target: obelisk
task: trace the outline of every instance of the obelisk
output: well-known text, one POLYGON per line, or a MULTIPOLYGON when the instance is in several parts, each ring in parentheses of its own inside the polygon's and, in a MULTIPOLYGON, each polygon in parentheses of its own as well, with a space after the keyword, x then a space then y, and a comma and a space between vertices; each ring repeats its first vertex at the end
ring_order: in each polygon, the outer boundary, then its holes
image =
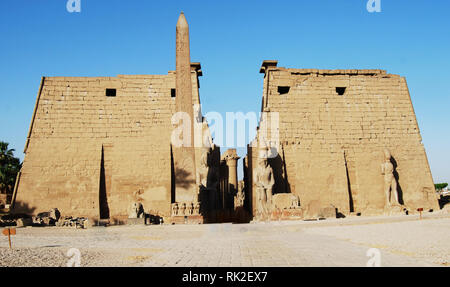
POLYGON ((190 130, 184 130, 183 137, 190 136, 190 141, 184 141, 185 145, 179 147, 173 146, 175 174, 175 202, 198 202, 198 188, 195 181, 196 177, 194 139, 194 120, 192 94, 192 86, 189 35, 189 27, 183 12, 181 12, 176 27, 176 111, 186 113, 189 117, 190 122, 184 127, 190 127, 190 130))

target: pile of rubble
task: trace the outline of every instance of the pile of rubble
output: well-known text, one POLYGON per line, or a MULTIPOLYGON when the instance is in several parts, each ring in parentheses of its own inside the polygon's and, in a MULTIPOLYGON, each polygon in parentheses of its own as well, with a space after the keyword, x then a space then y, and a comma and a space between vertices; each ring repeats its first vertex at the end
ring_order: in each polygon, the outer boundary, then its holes
POLYGON ((61 218, 57 221, 55 225, 59 227, 66 227, 79 228, 86 229, 90 227, 90 224, 88 218, 81 217, 77 217, 67 216, 68 217, 61 218))
POLYGON ((9 225, 16 225, 17 227, 34 226, 50 226, 65 227, 80 228, 85 229, 91 226, 88 218, 80 217, 76 217, 68 216, 62 217, 58 209, 54 208, 48 212, 44 212, 37 214, 37 216, 30 217, 24 216, 17 216, 11 219, 13 222, 9 225))
POLYGON ((40 213, 36 216, 32 217, 32 224, 35 226, 54 226, 56 222, 60 219, 61 216, 59 211, 57 208, 53 208, 48 212, 44 212, 40 213))

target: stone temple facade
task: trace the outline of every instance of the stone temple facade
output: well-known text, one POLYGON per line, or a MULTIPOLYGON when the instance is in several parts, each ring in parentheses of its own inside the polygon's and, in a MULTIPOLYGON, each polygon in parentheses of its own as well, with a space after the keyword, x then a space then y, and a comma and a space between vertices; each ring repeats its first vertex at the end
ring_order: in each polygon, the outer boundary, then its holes
MULTIPOLYGON (((369 215, 386 213, 413 212, 419 208, 426 210, 438 209, 432 177, 411 102, 405 78, 378 70, 312 70, 279 68, 276 61, 264 61, 261 71, 265 76, 261 111, 267 114, 278 114, 277 137, 267 145, 266 138, 272 138, 259 128, 257 138, 248 148, 248 154, 244 159, 244 182, 238 182, 236 170, 238 157, 235 150, 229 150, 221 156, 220 148, 212 142, 208 126, 199 107, 199 78, 202 74, 201 65, 190 61, 189 30, 185 16, 181 14, 177 24, 176 71, 169 71, 167 75, 120 75, 116 77, 42 77, 24 152, 25 157, 13 196, 13 212, 35 214, 57 207, 63 215, 88 217, 96 221, 106 220, 118 224, 127 222, 130 206, 143 206, 145 213, 162 217, 166 223, 197 223, 258 220, 345 216, 353 214, 369 215), (172 142, 173 115, 178 112, 187 113, 193 120, 190 125, 192 131, 188 146, 174 146, 172 142), (194 130, 198 127, 202 132, 201 146, 194 144, 194 130)), ((259 126, 266 124, 262 118, 259 126)))
MULTIPOLYGON (((34 214, 57 207, 63 215, 91 217, 95 220, 106 219, 119 223, 126 221, 130 205, 140 201, 147 213, 173 219, 173 204, 179 205, 180 211, 174 215, 188 216, 202 222, 198 204, 199 188, 196 182, 196 166, 200 166, 205 147, 176 148, 171 146, 172 115, 179 111, 188 113, 207 136, 208 127, 198 108, 194 111, 194 107, 199 105, 199 78, 202 74, 200 63, 190 63, 188 25, 182 13, 177 25, 177 71, 169 71, 167 75, 120 75, 116 77, 43 77, 41 83, 24 152, 25 156, 23 167, 19 175, 14 197, 14 212, 34 214), (187 166, 182 165, 186 158, 190 160, 187 166)), ((220 168, 220 148, 210 144, 208 161, 220 168)))
POLYGON ((268 164, 273 171, 274 183, 272 189, 272 213, 279 211, 285 217, 299 218, 319 217, 335 212, 340 216, 352 214, 371 215, 385 213, 417 212, 418 207, 427 210, 439 210, 432 177, 405 78, 397 75, 388 74, 382 70, 338 70, 292 69, 277 67, 277 61, 264 61, 260 72, 264 74, 264 85, 261 111, 268 113, 267 121, 271 120, 270 114, 278 113, 277 136, 266 135, 264 130, 259 130, 257 138, 248 148, 247 164, 248 168, 246 179, 252 204, 251 209, 254 216, 258 213, 258 189, 255 175, 261 146, 270 146, 268 164), (387 202, 386 190, 399 197, 393 202, 387 202), (276 144, 262 144, 258 138, 273 139, 276 144), (382 167, 385 162, 385 151, 390 171, 384 172, 382 167))

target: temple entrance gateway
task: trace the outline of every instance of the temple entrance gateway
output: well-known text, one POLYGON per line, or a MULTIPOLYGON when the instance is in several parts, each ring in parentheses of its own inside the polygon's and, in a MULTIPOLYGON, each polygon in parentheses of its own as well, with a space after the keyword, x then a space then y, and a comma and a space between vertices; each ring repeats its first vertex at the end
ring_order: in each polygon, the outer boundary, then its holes
MULTIPOLYGON (((24 151, 25 155, 20 178, 13 190, 18 203, 12 212, 37 214, 56 207, 64 215, 112 221, 121 224, 129 219, 130 205, 141 216, 143 212, 170 224, 228 222, 248 222, 252 220, 305 220, 341 216, 391 214, 439 209, 432 178, 405 78, 376 69, 351 70, 300 69, 279 67, 276 60, 263 61, 260 71, 264 76, 259 125, 254 139, 247 147, 242 182, 237 179, 237 153, 233 148, 223 152, 211 136, 211 131, 216 132, 203 115, 200 107, 199 78, 203 75, 200 63, 190 61, 189 24, 182 12, 176 26, 176 70, 163 75, 119 75, 115 77, 42 77, 24 151), (181 146, 174 143, 172 137, 174 129, 173 116, 181 113, 189 118, 188 135, 181 146), (194 131, 199 128, 203 132, 200 140, 194 131), (268 147, 265 157, 260 151, 268 147), (139 199, 134 196, 139 190, 139 199)), ((249 114, 235 117, 250 120, 254 118, 249 114)))

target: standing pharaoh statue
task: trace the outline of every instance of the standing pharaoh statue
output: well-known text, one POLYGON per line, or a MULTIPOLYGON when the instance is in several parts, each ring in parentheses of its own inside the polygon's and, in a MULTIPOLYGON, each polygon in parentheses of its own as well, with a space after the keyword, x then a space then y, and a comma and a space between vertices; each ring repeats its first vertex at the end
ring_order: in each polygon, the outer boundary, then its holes
POLYGON ((271 210, 272 204, 272 190, 275 183, 273 172, 272 168, 268 165, 267 154, 266 150, 264 150, 264 153, 260 153, 258 160, 258 165, 256 169, 254 177, 254 181, 256 186, 257 204, 257 219, 261 220, 269 218, 271 210))
POLYGON ((398 197, 397 182, 394 176, 394 167, 391 161, 391 154, 389 150, 385 148, 384 153, 384 162, 381 166, 381 172, 384 177, 384 189, 386 201, 386 207, 392 207, 390 206, 400 205, 398 197))
POLYGON ((235 196, 234 197, 234 205, 235 209, 239 207, 243 207, 244 205, 245 197, 244 186, 244 182, 242 181, 241 180, 238 184, 238 190, 235 196))
POLYGON ((207 187, 207 180, 209 168, 208 164, 208 160, 210 152, 210 148, 203 148, 202 154, 201 157, 199 169, 197 173, 197 178, 196 180, 199 187, 199 190, 203 189, 207 187))

